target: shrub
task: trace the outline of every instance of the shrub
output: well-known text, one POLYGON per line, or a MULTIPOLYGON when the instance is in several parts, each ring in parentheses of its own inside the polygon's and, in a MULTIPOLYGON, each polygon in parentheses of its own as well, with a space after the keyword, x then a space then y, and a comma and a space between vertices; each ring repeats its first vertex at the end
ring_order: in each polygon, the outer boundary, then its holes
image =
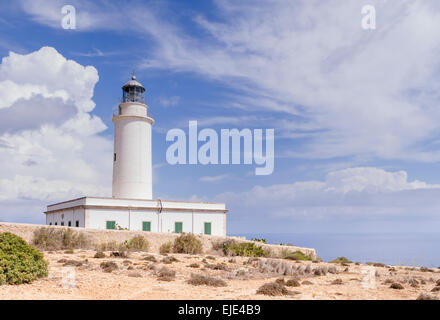
POLYGON ((60 231, 63 231, 62 238, 62 244, 63 248, 71 249, 80 248, 86 248, 88 245, 88 241, 84 234, 78 232, 71 229, 63 229, 60 231))
POLYGON ((166 242, 160 246, 159 251, 162 254, 166 254, 171 252, 172 244, 169 240, 168 242, 166 242))
POLYGON ((95 253, 94 258, 99 258, 97 259, 101 258, 105 258, 107 256, 101 251, 99 251, 95 253))
POLYGON ((118 267, 116 263, 112 262, 102 262, 100 265, 104 272, 111 273, 113 271, 118 269, 118 267))
POLYGON ((86 262, 84 261, 80 261, 68 259, 67 259, 63 261, 63 266, 72 266, 77 267, 81 266, 86 262))
POLYGON ((179 260, 172 256, 168 256, 164 258, 163 258, 161 262, 165 264, 170 264, 174 262, 179 262, 179 260))
POLYGON ((140 235, 137 235, 130 239, 127 243, 127 248, 132 251, 147 251, 149 247, 149 243, 147 239, 144 237, 140 235))
POLYGON ((392 283, 390 287, 390 288, 395 289, 401 290, 405 288, 399 283, 392 283))
POLYGON ((198 254, 202 253, 202 247, 203 247, 202 243, 195 235, 191 234, 182 233, 180 236, 175 239, 173 246, 173 251, 177 253, 194 254, 198 254))
POLYGON ((158 280, 167 281, 171 281, 175 279, 176 272, 165 267, 162 267, 158 272, 158 280))
POLYGON ((366 262, 366 265, 377 267, 388 267, 383 263, 367 262, 366 262))
POLYGON ((230 269, 225 265, 220 263, 216 264, 209 264, 209 263, 205 265, 206 268, 214 270, 219 270, 226 271, 230 269))
POLYGON ((9 233, 0 233, 0 284, 16 284, 29 283, 37 278, 46 277, 48 273, 47 268, 47 262, 43 259, 43 255, 41 252, 29 245, 21 238, 16 235, 9 233))
POLYGON ((222 287, 227 286, 226 282, 224 280, 198 274, 192 274, 190 279, 186 282, 188 283, 195 286, 203 285, 215 287, 222 287))
POLYGON ((267 239, 261 238, 263 239, 255 238, 251 238, 251 241, 265 243, 267 243, 267 239))
POLYGON ((37 247, 44 250, 54 250, 83 248, 87 248, 89 242, 85 235, 83 234, 67 228, 62 229, 46 227, 38 228, 34 232, 32 243, 37 247))
POLYGON ((95 247, 95 250, 100 251, 114 251, 118 250, 118 249, 120 245, 115 241, 109 241, 111 242, 101 243, 95 247))
POLYGON ((226 242, 228 241, 226 240, 220 240, 216 241, 213 241, 212 244, 212 249, 215 251, 221 251, 219 250, 223 251, 225 241, 226 242))
POLYGON ((291 287, 299 287, 300 285, 299 281, 295 279, 290 279, 286 281, 285 285, 291 287))
POLYGON ((234 256, 260 257, 265 257, 269 255, 269 252, 261 247, 252 242, 238 242, 234 240, 229 240, 223 243, 223 251, 225 255, 234 256))
POLYGON ((332 263, 352 263, 352 261, 345 257, 341 256, 342 257, 339 257, 329 262, 332 263))
POLYGON ((270 282, 272 283, 267 283, 263 285, 258 289, 256 293, 265 295, 274 296, 286 295, 290 292, 286 289, 284 285, 276 282, 270 282))
POLYGON ((144 260, 152 262, 157 262, 157 260, 153 255, 149 255, 143 258, 143 260, 144 260))
POLYGON ((129 250, 126 243, 120 243, 118 246, 116 251, 111 252, 111 256, 123 258, 127 258, 129 254, 128 253, 129 250))
POLYGON ((416 300, 440 300, 437 297, 429 294, 423 293, 421 293, 417 298, 416 300))
POLYGON ((197 263, 193 263, 188 266, 189 267, 194 268, 198 268, 201 266, 197 263))
POLYGON ((297 251, 294 252, 290 251, 286 252, 282 252, 282 256, 281 257, 285 259, 292 260, 308 261, 312 261, 313 259, 314 258, 310 256, 305 254, 302 252, 297 250, 297 251))

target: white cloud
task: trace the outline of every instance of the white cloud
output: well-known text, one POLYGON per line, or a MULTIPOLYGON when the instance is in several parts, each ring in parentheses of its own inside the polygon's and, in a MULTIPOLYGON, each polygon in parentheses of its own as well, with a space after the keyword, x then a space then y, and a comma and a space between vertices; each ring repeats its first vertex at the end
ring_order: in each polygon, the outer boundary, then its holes
POLYGON ((199 181, 204 182, 218 182, 229 178, 232 176, 229 174, 222 174, 224 175, 210 176, 204 176, 199 179, 199 181))
MULTIPOLYGON (((28 208, 34 204, 33 210, 25 215, 29 220, 40 218, 36 212, 51 202, 63 200, 82 195, 109 195, 111 182, 111 163, 112 141, 99 135, 106 127, 100 118, 89 113, 94 109, 95 104, 92 99, 94 87, 99 78, 95 67, 84 67, 74 61, 66 59, 53 48, 44 47, 39 50, 25 55, 12 53, 3 59, 0 67, 0 99, 3 103, 0 113, 5 116, 0 134, 0 200, 3 205, 12 204, 17 208, 28 208), (1 88, 15 88, 12 92, 1 88)), ((18 214, 23 218, 16 210, 1 213, 1 219, 14 220, 14 215, 18 214)))
POLYGON ((424 150, 417 146, 439 133, 440 110, 435 106, 439 98, 440 34, 440 7, 437 1, 408 1, 394 2, 372 1, 380 17, 377 30, 367 32, 360 27, 362 1, 302 1, 288 2, 266 1, 223 1, 218 2, 222 22, 212 21, 199 15, 196 20, 201 28, 211 34, 211 41, 191 39, 189 34, 176 33, 158 41, 154 65, 182 71, 193 71, 212 78, 219 79, 246 93, 241 105, 249 105, 251 96, 259 108, 263 105, 267 110, 297 115, 299 111, 302 117, 285 126, 283 135, 298 139, 305 136, 311 139, 302 150, 285 152, 286 156, 321 158, 369 154, 381 158, 411 158, 424 161, 433 161, 440 158, 437 150, 424 150))
MULTIPOLYGON (((370 1, 376 8, 378 15, 378 28, 372 32, 361 29, 361 8, 365 3, 359 0, 346 2, 334 0, 325 2, 314 0, 283 1, 217 0, 217 19, 211 20, 201 15, 195 16, 194 22, 204 35, 197 39, 177 25, 171 24, 162 7, 142 4, 134 1, 135 6, 127 5, 122 7, 102 1, 90 2, 77 0, 71 3, 77 7, 80 30, 102 29, 117 30, 129 29, 143 38, 146 34, 154 39, 156 46, 149 50, 143 64, 145 68, 159 67, 179 71, 192 71, 207 77, 219 80, 235 89, 241 89, 241 93, 235 97, 231 106, 243 110, 264 110, 289 116, 276 133, 280 136, 293 139, 307 139, 300 149, 282 151, 289 157, 324 158, 347 156, 411 159, 422 161, 435 161, 440 159, 438 146, 426 142, 439 135, 440 110, 436 106, 439 99, 440 77, 438 73, 440 65, 440 5, 437 0, 392 2, 377 0, 370 1), (130 25, 126 23, 125 16, 130 16, 130 25)), ((39 22, 59 28, 59 11, 62 1, 22 1, 22 8, 39 22)))
MULTIPOLYGON (((413 217, 436 216, 440 207, 440 185, 433 185, 419 181, 408 181, 406 171, 390 172, 376 168, 364 167, 340 170, 329 173, 324 181, 307 181, 267 186, 255 186, 249 191, 238 193, 227 192, 216 197, 218 201, 225 201, 232 212, 248 213, 257 220, 266 219, 283 218, 312 221, 319 220, 344 220, 356 219, 360 221, 367 219, 377 218, 382 219, 388 216, 403 217, 408 216, 413 217)), ((248 214, 243 218, 249 218, 248 214)))
POLYGON ((159 100, 160 104, 165 107, 174 106, 178 105, 180 101, 180 97, 178 96, 174 96, 170 97, 160 97, 159 100))

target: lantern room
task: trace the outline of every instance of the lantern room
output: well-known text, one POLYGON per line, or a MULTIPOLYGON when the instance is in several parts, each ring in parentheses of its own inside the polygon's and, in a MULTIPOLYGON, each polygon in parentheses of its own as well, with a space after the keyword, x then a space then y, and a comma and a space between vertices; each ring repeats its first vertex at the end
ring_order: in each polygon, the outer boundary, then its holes
POLYGON ((145 95, 145 89, 142 84, 137 81, 135 75, 133 75, 130 81, 125 84, 122 88, 123 92, 123 95, 122 102, 135 102, 145 104, 144 93, 145 95))

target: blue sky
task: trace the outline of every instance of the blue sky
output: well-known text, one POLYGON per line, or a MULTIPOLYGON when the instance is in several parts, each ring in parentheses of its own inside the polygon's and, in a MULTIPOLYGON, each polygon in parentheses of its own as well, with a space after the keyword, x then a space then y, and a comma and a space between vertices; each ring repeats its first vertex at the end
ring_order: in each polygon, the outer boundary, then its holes
POLYGON ((421 232, 438 230, 440 202, 440 129, 440 5, 435 1, 369 1, 377 10, 377 30, 361 29, 361 11, 364 1, 243 1, 68 1, 21 0, 0 3, 0 102, 0 161, 0 220, 36 223, 44 222, 43 212, 47 204, 83 195, 110 195, 113 129, 111 115, 121 96, 121 87, 135 69, 138 80, 145 86, 149 111, 156 121, 153 134, 154 196, 159 198, 210 201, 225 201, 229 210, 228 233, 272 232, 421 232), (251 165, 170 165, 166 163, 166 132, 174 127, 187 130, 188 120, 197 120, 200 128, 275 129, 275 170, 271 176, 256 176, 251 165), (61 9, 66 3, 76 7, 77 29, 68 31, 61 27, 61 9))

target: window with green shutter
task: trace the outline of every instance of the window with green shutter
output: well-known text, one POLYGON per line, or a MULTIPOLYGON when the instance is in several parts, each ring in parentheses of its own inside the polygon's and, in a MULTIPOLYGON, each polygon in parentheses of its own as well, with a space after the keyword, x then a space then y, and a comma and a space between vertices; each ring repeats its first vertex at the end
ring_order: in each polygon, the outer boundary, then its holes
POLYGON ((204 225, 204 234, 209 235, 211 235, 211 223, 209 222, 205 222, 204 225))
POLYGON ((142 230, 145 231, 151 231, 151 222, 149 221, 145 221, 143 222, 142 223, 142 230))
POLYGON ((106 229, 116 229, 116 222, 114 221, 107 221, 106 224, 106 229))
POLYGON ((181 222, 175 222, 175 233, 182 233, 183 227, 183 223, 181 222))

